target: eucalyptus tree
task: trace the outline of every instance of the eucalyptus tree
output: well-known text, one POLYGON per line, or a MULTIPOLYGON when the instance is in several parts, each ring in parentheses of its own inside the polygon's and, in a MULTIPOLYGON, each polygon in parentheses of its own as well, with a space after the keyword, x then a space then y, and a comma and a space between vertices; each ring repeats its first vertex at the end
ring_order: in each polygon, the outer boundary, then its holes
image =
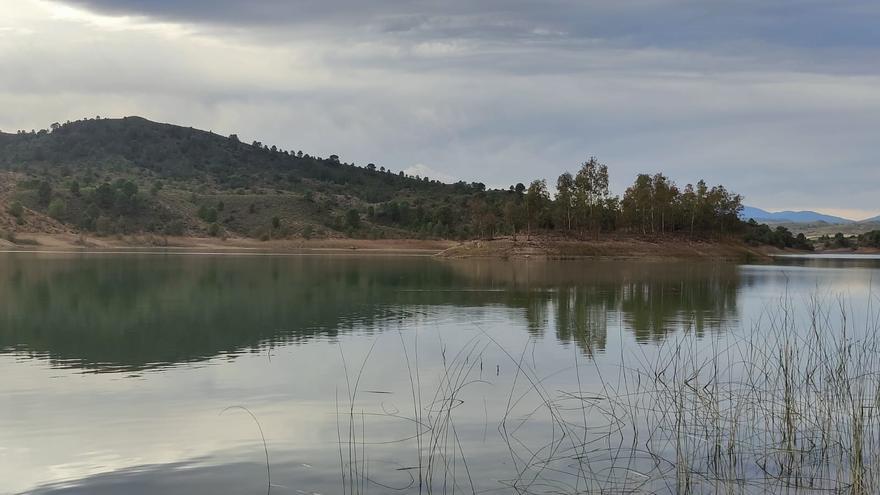
POLYGON ((574 178, 570 172, 565 172, 559 176, 557 180, 555 204, 560 211, 561 215, 568 231, 571 231, 572 225, 572 214, 574 207, 574 191, 575 187, 574 178))
POLYGON ((608 167, 598 162, 595 157, 591 157, 587 162, 583 163, 574 180, 575 190, 574 194, 576 207, 580 214, 587 218, 587 224, 591 230, 596 230, 597 224, 596 220, 601 216, 601 210, 610 194, 608 167))
POLYGON ((527 190, 525 198, 527 226, 527 235, 530 240, 531 234, 531 227, 542 215, 550 201, 550 197, 546 186, 546 182, 543 178, 539 180, 534 180, 530 185, 527 190))

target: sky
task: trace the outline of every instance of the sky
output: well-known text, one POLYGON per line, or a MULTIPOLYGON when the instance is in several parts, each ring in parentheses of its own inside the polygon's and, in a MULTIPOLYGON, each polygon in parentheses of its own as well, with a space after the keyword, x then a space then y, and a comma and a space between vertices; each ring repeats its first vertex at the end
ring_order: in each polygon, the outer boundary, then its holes
POLYGON ((747 204, 771 210, 808 209, 859 219, 880 214, 880 167, 876 156, 880 145, 880 4, 874 0, 744 0, 733 2, 678 0, 448 0, 441 2, 422 0, 0 0, 0 131, 41 129, 56 121, 133 115, 228 134, 321 156, 338 154, 343 161, 378 165, 445 180, 479 181, 498 188, 543 177, 552 185, 559 174, 594 156, 609 166, 613 191, 620 195, 638 173, 663 172, 681 185, 703 179, 744 195, 747 204))

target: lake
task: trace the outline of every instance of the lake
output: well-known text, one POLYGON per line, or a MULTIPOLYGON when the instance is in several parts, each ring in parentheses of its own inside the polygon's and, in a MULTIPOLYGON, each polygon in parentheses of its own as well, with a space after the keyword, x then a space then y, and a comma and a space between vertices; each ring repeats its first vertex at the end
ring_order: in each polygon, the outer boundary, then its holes
POLYGON ((565 493, 605 491, 715 493, 720 486, 731 493, 754 493, 786 487, 806 492, 844 491, 870 493, 878 484, 877 354, 874 350, 879 259, 785 258, 768 265, 689 262, 440 260, 423 256, 143 253, 1 253, 0 269, 0 493, 253 494, 268 493, 565 493))

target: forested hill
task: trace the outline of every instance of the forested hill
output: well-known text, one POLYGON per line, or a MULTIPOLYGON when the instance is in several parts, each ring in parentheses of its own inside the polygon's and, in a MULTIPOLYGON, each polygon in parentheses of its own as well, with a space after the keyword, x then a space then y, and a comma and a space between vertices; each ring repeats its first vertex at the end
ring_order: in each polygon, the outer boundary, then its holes
POLYGON ((341 162, 337 156, 319 158, 297 150, 283 150, 257 142, 241 143, 235 135, 225 136, 190 128, 152 122, 142 118, 130 117, 121 119, 93 119, 52 126, 47 130, 0 135, 0 168, 16 172, 17 192, 7 202, 19 201, 27 210, 49 214, 74 228, 105 233, 126 233, 140 231, 175 234, 229 234, 260 237, 273 236, 350 234, 368 236, 406 236, 415 233, 434 236, 465 236, 459 225, 463 206, 469 196, 486 188, 481 184, 445 184, 418 177, 411 177, 371 164, 361 167, 341 162))
POLYGON ((342 161, 335 155, 323 158, 258 142, 242 143, 236 135, 224 136, 191 128, 153 122, 135 116, 120 119, 91 119, 52 125, 47 130, 0 134, 0 230, 16 232, 55 229, 111 235, 149 232, 168 235, 244 236, 265 239, 315 236, 469 238, 537 232, 591 238, 605 232, 627 232, 641 235, 744 236, 751 241, 790 246, 798 243, 789 233, 740 222, 741 197, 720 186, 709 187, 703 181, 680 187, 660 173, 640 174, 620 197, 609 190, 609 169, 593 158, 581 164, 574 174, 566 173, 554 180, 556 195, 552 199, 544 178, 500 190, 489 190, 481 183, 444 184, 372 164, 357 166, 342 161))

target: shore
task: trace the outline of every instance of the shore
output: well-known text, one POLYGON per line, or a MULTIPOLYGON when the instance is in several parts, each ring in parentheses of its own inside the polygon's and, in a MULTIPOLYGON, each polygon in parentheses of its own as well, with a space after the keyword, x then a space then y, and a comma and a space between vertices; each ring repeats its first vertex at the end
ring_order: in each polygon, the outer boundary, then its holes
POLYGON ((23 233, 16 236, 15 242, 0 238, 0 249, 36 251, 69 251, 92 250, 106 251, 171 249, 193 251, 284 253, 304 251, 352 252, 382 254, 402 253, 407 254, 433 255, 444 258, 559 259, 594 259, 689 260, 752 261, 769 260, 772 254, 798 254, 793 251, 783 251, 770 247, 755 248, 736 241, 700 241, 677 238, 649 239, 631 236, 607 235, 595 240, 580 240, 534 236, 530 239, 520 235, 516 240, 509 237, 502 237, 490 240, 456 241, 445 240, 324 238, 320 239, 283 239, 264 241, 246 238, 165 237, 147 234, 111 237, 97 237, 63 233, 23 233))
POLYGON ((451 258, 477 258, 481 257, 504 258, 576 259, 580 258, 662 260, 697 260, 750 261, 769 260, 771 255, 783 252, 772 248, 755 248, 737 241, 704 241, 679 238, 666 238, 650 239, 633 236, 607 235, 598 239, 580 240, 562 238, 520 237, 515 241, 511 238, 501 238, 488 241, 470 241, 461 243, 442 252, 440 256, 451 258))
POLYGON ((283 239, 264 241, 247 238, 231 238, 159 236, 151 234, 108 237, 86 236, 71 234, 31 233, 16 234, 15 242, 0 238, 0 248, 8 250, 27 250, 42 251, 63 250, 67 251, 84 250, 114 251, 123 250, 154 250, 159 249, 216 251, 225 252, 288 252, 305 250, 404 253, 409 252, 430 255, 439 253, 455 245, 455 241, 404 239, 379 239, 375 240, 338 238, 310 239, 283 239))

